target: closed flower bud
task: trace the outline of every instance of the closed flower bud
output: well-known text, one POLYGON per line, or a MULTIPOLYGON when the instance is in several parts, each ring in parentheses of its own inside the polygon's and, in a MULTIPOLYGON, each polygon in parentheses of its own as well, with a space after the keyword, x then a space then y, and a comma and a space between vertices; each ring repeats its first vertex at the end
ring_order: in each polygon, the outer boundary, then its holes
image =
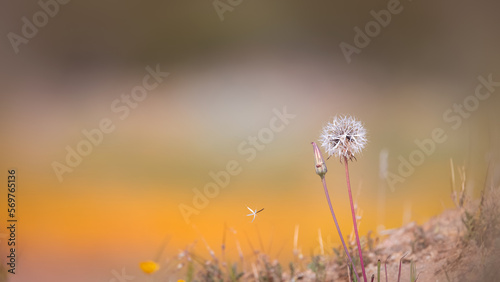
POLYGON ((322 178, 324 177, 324 176, 327 172, 327 168, 323 158, 321 152, 315 142, 312 142, 314 154, 315 162, 315 169, 317 174, 322 178))

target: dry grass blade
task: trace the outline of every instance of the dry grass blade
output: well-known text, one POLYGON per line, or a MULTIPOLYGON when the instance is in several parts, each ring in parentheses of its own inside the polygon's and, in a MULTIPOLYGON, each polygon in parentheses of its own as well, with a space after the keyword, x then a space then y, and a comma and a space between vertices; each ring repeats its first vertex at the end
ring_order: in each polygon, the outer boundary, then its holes
POLYGON ((384 263, 385 268, 385 272, 386 282, 388 282, 387 266, 387 262, 390 257, 390 254, 386 259, 384 263))
POLYGON ((398 282, 400 282, 401 273, 401 269, 402 261, 409 253, 409 251, 407 251, 400 259, 399 265, 398 278, 398 282))

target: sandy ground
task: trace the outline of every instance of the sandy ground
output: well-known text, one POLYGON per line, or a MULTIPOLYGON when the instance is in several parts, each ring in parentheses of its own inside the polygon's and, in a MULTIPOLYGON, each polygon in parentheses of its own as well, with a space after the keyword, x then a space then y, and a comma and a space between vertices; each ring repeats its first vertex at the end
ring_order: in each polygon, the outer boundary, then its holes
MULTIPOLYGON (((500 241, 499 237, 483 241, 483 246, 478 246, 473 239, 464 239, 467 229, 462 221, 465 213, 464 209, 448 210, 437 216, 432 218, 423 225, 418 225, 414 222, 394 230, 379 242, 375 244, 374 248, 364 254, 368 280, 372 275, 377 273, 377 260, 380 259, 382 263, 381 274, 381 281, 386 281, 383 261, 387 261, 387 267, 388 281, 398 281, 399 262, 403 255, 401 270, 401 281, 410 281, 410 264, 412 260, 416 263, 416 271, 418 275, 418 281, 451 281, 500 281, 500 241)), ((315 274, 308 270, 299 281, 348 281, 347 272, 343 266, 329 264, 327 268, 326 279, 317 279, 315 274)))

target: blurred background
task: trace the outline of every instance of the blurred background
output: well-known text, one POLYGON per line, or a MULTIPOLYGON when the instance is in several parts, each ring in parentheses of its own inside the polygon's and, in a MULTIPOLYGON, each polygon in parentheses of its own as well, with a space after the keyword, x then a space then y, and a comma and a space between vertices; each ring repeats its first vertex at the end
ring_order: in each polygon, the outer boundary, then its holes
MULTIPOLYGON (((349 64, 339 45, 344 42, 355 47, 355 26, 363 30, 374 18, 370 11, 386 10, 392 1, 104 1, 71 1, 66 4, 44 1, 5 2, 0 12, 0 57, 0 111, 2 188, 7 185, 7 169, 16 169, 18 178, 17 203, 17 274, 9 276, 10 281, 111 281, 123 270, 137 281, 147 280, 137 265, 142 261, 158 259, 162 267, 171 269, 156 278, 183 276, 186 269, 175 270, 174 257, 189 246, 201 257, 209 259, 208 245, 218 257, 225 237, 227 261, 237 261, 237 241, 246 257, 252 255, 252 246, 285 263, 293 259, 293 230, 299 225, 298 247, 305 256, 318 252, 320 228, 328 252, 339 243, 318 175, 314 173, 311 141, 317 141, 321 128, 337 114, 354 115, 366 125, 369 142, 361 156, 350 165, 353 192, 362 214, 360 233, 395 228, 411 221, 422 223, 452 206, 450 160, 466 169, 468 194, 477 197, 486 183, 498 183, 498 160, 500 88, 492 85, 491 96, 474 104, 473 95, 481 77, 500 82, 499 4, 492 1, 401 1, 399 13, 391 16, 390 22, 371 38, 369 44, 351 55, 349 64), (418 148, 414 140, 430 139, 435 128, 441 128, 447 137, 411 174, 390 188, 383 176, 384 172, 398 174, 398 164, 418 148), (208 200, 185 220, 179 207, 193 206, 194 188, 200 191, 213 180, 208 173, 223 171, 232 160, 242 169, 218 195, 208 200), (67 166, 68 145, 72 151, 86 138, 81 131, 97 129, 104 118, 110 119, 115 131, 106 134, 75 167, 67 166), (127 104, 128 116, 114 110, 112 105, 143 83, 148 67, 170 73, 139 102, 127 104), (252 148, 248 139, 267 132, 276 111, 284 111, 294 115, 280 132, 276 132, 250 154, 240 150, 252 148), (264 209, 252 223, 247 208, 264 209), (67 167, 59 180, 55 162, 67 167), (464 113, 454 112, 465 101, 469 103, 464 113), (168 242, 161 257, 157 257, 164 241, 168 242), (42 3, 51 3, 49 17, 42 3), (30 29, 26 21, 40 25, 30 29)), ((334 158, 327 161, 327 180, 335 211, 346 236, 352 229, 343 166, 334 158)), ((5 225, 7 189, 1 188, 1 218, 5 225)), ((7 235, 3 226, 0 250, 5 261, 7 235)))

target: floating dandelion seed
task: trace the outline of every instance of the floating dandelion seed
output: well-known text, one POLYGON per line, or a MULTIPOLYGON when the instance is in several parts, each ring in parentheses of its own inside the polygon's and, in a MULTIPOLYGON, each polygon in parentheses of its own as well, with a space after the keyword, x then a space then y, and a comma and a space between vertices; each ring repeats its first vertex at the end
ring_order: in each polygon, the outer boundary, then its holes
POLYGON ((247 216, 251 216, 253 215, 252 223, 255 220, 256 216, 256 214, 264 210, 264 208, 261 208, 263 209, 257 211, 257 208, 255 211, 250 208, 247 205, 247 210, 248 208, 251 212, 252 213, 247 215, 247 216))
POLYGON ((366 135, 366 131, 361 122, 350 116, 337 116, 324 127, 319 140, 322 146, 325 150, 329 157, 334 156, 339 157, 341 161, 344 159, 350 159, 348 160, 357 159, 354 157, 361 152, 367 142, 366 135))

